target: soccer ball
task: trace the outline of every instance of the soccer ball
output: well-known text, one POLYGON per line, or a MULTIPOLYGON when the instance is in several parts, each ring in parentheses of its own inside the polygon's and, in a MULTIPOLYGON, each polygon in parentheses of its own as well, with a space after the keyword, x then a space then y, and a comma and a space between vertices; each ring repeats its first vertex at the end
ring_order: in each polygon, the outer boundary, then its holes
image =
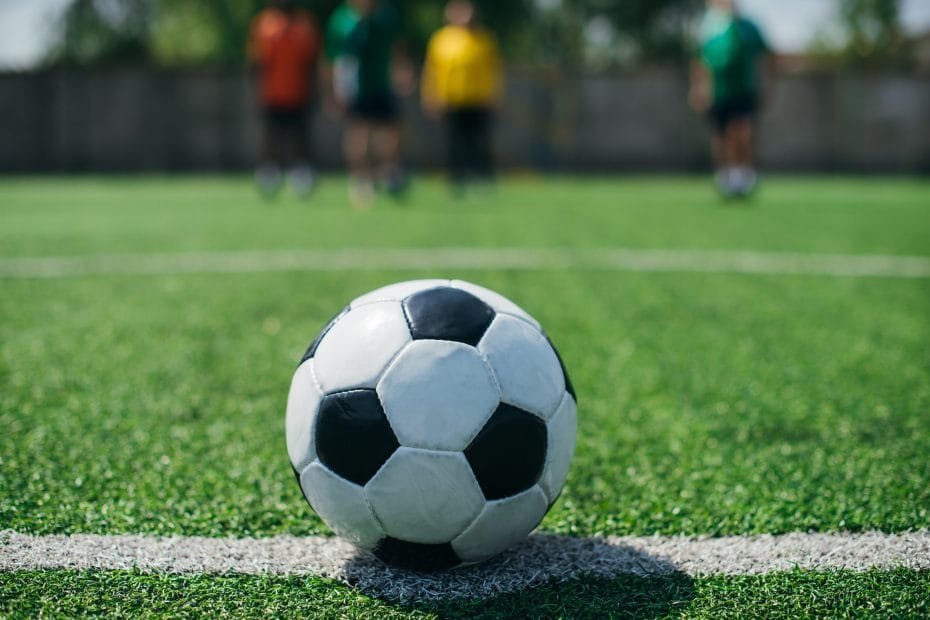
POLYGON ((560 358, 536 320, 512 302, 490 290, 463 281, 423 280, 390 285, 358 298, 329 323, 311 345, 293 377, 286 411, 286 434, 289 456, 303 494, 316 513, 339 535, 391 565, 418 570, 435 570, 484 561, 526 537, 540 522, 561 491, 572 458, 576 428, 576 396, 560 358))

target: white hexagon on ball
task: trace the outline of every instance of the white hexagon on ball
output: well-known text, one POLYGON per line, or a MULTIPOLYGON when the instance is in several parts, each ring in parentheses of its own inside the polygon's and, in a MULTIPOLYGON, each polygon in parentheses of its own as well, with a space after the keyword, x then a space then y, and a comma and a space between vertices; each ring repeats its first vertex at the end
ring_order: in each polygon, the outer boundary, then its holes
POLYGON ((548 504, 547 498, 539 486, 534 486, 524 492, 505 499, 488 502, 473 523, 458 537, 452 543, 453 548, 464 563, 475 563, 485 560, 526 538, 539 523, 547 512, 548 504))
POLYGON ((541 332, 522 320, 506 315, 497 315, 477 347, 487 358, 501 387, 502 401, 537 414, 544 419, 548 419, 559 405, 565 390, 564 376, 560 362, 552 346, 541 332))
POLYGON ((389 421, 401 445, 411 447, 434 450, 459 451, 464 450, 496 409, 500 401, 499 389, 488 366, 474 347, 451 341, 422 340, 411 343, 398 355, 379 382, 377 390, 389 421))
POLYGON ((550 502, 555 501, 564 486, 572 459, 574 451, 577 428, 577 410, 575 401, 570 394, 566 393, 556 413, 547 423, 547 433, 548 441, 546 461, 539 482, 540 487, 544 490, 550 502))
POLYGON ((374 388, 378 379, 397 352, 412 339, 400 302, 379 302, 366 305, 351 311, 338 320, 322 340, 314 356, 316 376, 324 392, 362 388, 374 388))
POLYGON ((485 503, 484 497, 463 454, 458 453, 399 448, 366 486, 365 491, 368 502, 387 535, 415 543, 438 544, 449 542, 463 532, 481 511, 485 503))
POLYGON ((312 358, 303 363, 297 370, 292 380, 288 397, 285 420, 287 449, 292 466, 299 471, 316 459, 313 432, 315 418, 323 395, 318 386, 314 374, 312 358))
POLYGON ((307 467, 300 475, 300 484, 305 496, 313 509, 335 533, 361 548, 371 550, 385 534, 368 505, 363 488, 344 479, 329 470, 321 462, 317 461, 307 467))

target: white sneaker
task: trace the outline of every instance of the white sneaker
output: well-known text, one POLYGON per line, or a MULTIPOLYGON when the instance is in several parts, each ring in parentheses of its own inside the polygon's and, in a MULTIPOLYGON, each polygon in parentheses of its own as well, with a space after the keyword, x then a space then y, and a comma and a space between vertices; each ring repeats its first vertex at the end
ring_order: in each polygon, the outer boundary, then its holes
POLYGON ((309 195, 315 186, 316 180, 316 174, 312 167, 307 163, 296 165, 289 173, 289 181, 292 188, 299 197, 305 197, 309 195))
POLYGON ((734 194, 734 168, 726 167, 718 170, 714 176, 715 184, 719 192, 723 197, 728 198, 732 197, 734 194))
POLYGON ((279 167, 273 164, 262 164, 256 169, 255 178, 261 192, 266 198, 271 198, 277 193, 281 186, 283 180, 283 176, 279 167))
POLYGON ((746 166, 736 168, 737 176, 737 180, 734 188, 737 194, 741 196, 747 196, 753 193, 758 184, 758 173, 752 167, 746 166))
POLYGON ((405 173, 403 169, 398 166, 394 166, 384 172, 386 173, 383 176, 383 186, 389 195, 396 198, 401 196, 406 190, 409 184, 409 176, 405 173))

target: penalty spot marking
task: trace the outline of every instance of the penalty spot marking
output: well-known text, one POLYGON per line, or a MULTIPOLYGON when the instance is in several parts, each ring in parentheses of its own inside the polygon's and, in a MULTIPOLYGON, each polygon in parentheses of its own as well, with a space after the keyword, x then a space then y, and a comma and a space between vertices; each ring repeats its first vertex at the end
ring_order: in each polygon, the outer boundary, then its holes
POLYGON ((150 573, 310 575, 334 579, 375 595, 404 600, 430 600, 460 598, 483 599, 504 593, 583 576, 609 578, 627 574, 645 576, 668 575, 748 575, 799 569, 822 571, 906 568, 918 570, 930 570, 930 531, 890 534, 876 532, 821 534, 817 533, 706 538, 672 537, 632 537, 580 538, 538 534, 496 558, 480 565, 432 574, 422 574, 386 567, 338 538, 284 536, 261 539, 78 535, 35 536, 0 531, 0 571, 65 569, 88 570, 137 570, 150 573))
POLYGON ((463 269, 474 270, 538 270, 561 269, 654 272, 728 273, 844 277, 930 278, 930 257, 684 250, 606 249, 460 248, 423 248, 419 249, 358 249, 202 252, 155 254, 97 255, 62 257, 0 258, 0 278, 61 278, 113 275, 228 274, 313 271, 463 269))

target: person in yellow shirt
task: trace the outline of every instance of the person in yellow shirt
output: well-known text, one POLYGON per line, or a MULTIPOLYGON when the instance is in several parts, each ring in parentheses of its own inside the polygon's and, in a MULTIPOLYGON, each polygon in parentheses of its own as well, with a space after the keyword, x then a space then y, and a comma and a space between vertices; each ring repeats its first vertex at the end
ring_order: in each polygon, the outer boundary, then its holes
POLYGON ((468 0, 453 0, 446 5, 445 14, 447 24, 432 36, 428 45, 421 87, 422 104, 426 111, 443 119, 447 132, 448 166, 453 186, 461 191, 471 180, 488 181, 493 180, 494 170, 491 134, 494 112, 500 100, 503 86, 502 64, 495 38, 488 30, 478 25, 476 9, 468 0))

